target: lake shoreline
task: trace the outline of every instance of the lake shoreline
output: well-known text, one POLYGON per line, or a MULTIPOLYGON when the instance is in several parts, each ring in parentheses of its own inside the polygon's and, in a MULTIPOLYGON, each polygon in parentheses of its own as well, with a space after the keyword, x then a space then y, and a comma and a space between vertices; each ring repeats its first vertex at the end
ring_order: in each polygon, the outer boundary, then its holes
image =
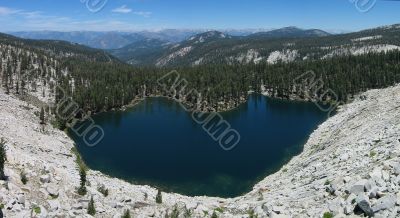
MULTIPOLYGON (((355 195, 351 195, 346 199, 346 191, 363 178, 370 180, 370 175, 393 174, 394 166, 400 161, 398 151, 400 145, 398 141, 399 123, 398 111, 400 86, 364 92, 365 100, 357 99, 353 102, 340 108, 337 114, 323 123, 310 136, 302 153, 295 157, 279 171, 265 178, 253 187, 253 191, 236 198, 189 197, 171 193, 163 193, 163 203, 158 205, 155 201, 157 190, 148 186, 136 186, 92 170, 88 171, 88 179, 91 184, 89 188, 90 193, 96 196, 96 209, 102 216, 109 217, 123 213, 123 207, 134 208, 131 212, 133 216, 143 216, 163 217, 177 205, 180 212, 190 208, 194 217, 203 217, 206 210, 209 214, 218 209, 218 215, 222 217, 248 217, 248 211, 252 211, 260 217, 283 215, 291 217, 320 217, 327 212, 342 216, 350 215, 355 216, 353 210, 357 203, 352 201, 355 195), (104 197, 96 188, 103 184, 111 191, 108 197, 104 197), (330 183, 335 185, 335 195, 328 194, 330 183), (362 127, 355 124, 363 123, 362 127), (338 200, 344 204, 337 204, 338 200), (122 207, 113 207, 117 204, 122 207)), ((49 215, 68 214, 82 215, 86 213, 84 206, 90 195, 80 197, 75 194, 75 188, 79 186, 79 176, 74 158, 64 154, 70 154, 74 143, 63 132, 46 125, 44 133, 34 113, 40 109, 25 109, 26 103, 0 91, 0 110, 3 116, 0 125, 0 134, 7 142, 7 153, 10 158, 6 163, 6 173, 10 178, 9 185, 24 190, 29 187, 30 192, 24 191, 26 204, 33 202, 49 215), (61 194, 49 203, 57 202, 67 207, 51 207, 47 201, 42 201, 47 186, 55 187, 61 194), (19 176, 21 171, 28 172, 29 181, 27 185, 21 184, 19 176), (49 176, 51 182, 44 184, 38 181, 38 175, 49 176)), ((8 215, 12 217, 28 215, 33 211, 29 208, 19 208, 10 204, 11 210, 7 210, 8 215)), ((5 190, 3 197, 6 202, 13 199, 18 199, 21 192, 14 189, 5 190)), ((387 217, 394 211, 399 209, 398 205, 375 212, 377 216, 387 217)), ((392 199, 400 189, 397 184, 390 189, 386 189, 384 199, 392 199)), ((382 178, 388 184, 394 184, 393 176, 382 178)), ((379 199, 372 198, 367 200, 370 205, 376 205, 379 199)))
MULTIPOLYGON (((141 101, 140 105, 136 105, 134 111, 129 109, 99 114, 93 117, 93 122, 105 129, 105 138, 94 148, 87 148, 82 140, 78 137, 71 136, 88 165, 109 175, 131 181, 135 184, 146 184, 142 181, 150 181, 151 185, 158 187, 166 187, 166 190, 191 196, 202 195, 224 197, 236 197, 251 190, 252 186, 265 177, 277 171, 285 163, 295 155, 300 153, 304 142, 317 125, 325 120, 327 116, 311 103, 297 103, 278 100, 272 100, 268 97, 257 94, 251 94, 246 103, 232 110, 221 113, 221 119, 215 122, 225 122, 232 129, 240 134, 241 140, 234 149, 227 151, 214 139, 205 130, 205 123, 197 123, 193 118, 191 112, 185 110, 180 103, 163 96, 149 97, 141 101), (190 181, 180 182, 179 175, 188 175, 183 178, 191 178, 197 174, 188 173, 186 168, 203 173, 197 180, 203 182, 193 186, 200 187, 196 193, 185 187, 190 181), (132 158, 123 154, 135 154, 139 153, 145 157, 157 156, 156 162, 163 167, 143 167, 143 170, 128 166, 146 166, 147 160, 140 157, 132 158), (174 178, 175 182, 169 182, 165 173, 175 175, 175 170, 180 173, 174 178), (175 166, 170 166, 164 156, 182 164, 175 166), (195 167, 211 164, 207 173, 195 167), (296 133, 292 138, 279 138, 280 134, 285 134, 296 133), (224 191, 219 191, 216 185, 217 179, 221 186, 225 186, 224 191), (207 163, 203 160, 202 156, 195 156, 196 152, 207 156, 207 163), (119 152, 114 152, 106 150, 111 144, 115 144, 113 149, 119 152), (164 181, 154 179, 156 175, 163 175, 164 181), (107 166, 102 163, 106 159, 118 159, 119 161, 107 161, 107 166), (154 134, 159 140, 147 137, 154 134), (283 119, 278 119, 275 116, 278 112, 283 119), (218 166, 221 161, 228 167, 218 166), (230 172, 232 167, 238 170, 234 173, 230 172), (151 151, 140 147, 152 147, 151 151), (246 163, 244 169, 240 163, 246 163), (189 161, 183 157, 191 157, 189 161), (248 156, 254 157, 249 161, 248 156), (193 160, 196 164, 191 167, 193 160), (187 145, 191 147, 188 152, 187 145), (123 164, 117 164, 120 160, 123 164), (183 164, 188 166, 179 167, 183 164), (266 159, 262 162, 256 161, 266 159)), ((206 118, 211 120, 214 115, 206 118)))

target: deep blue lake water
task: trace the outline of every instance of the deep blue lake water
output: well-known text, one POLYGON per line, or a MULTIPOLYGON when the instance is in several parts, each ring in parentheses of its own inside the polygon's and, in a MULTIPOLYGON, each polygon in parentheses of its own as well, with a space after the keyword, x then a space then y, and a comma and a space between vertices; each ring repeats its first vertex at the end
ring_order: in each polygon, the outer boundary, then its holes
POLYGON ((277 171, 295 155, 299 154, 312 131, 328 117, 311 103, 274 100, 258 95, 250 95, 248 102, 232 111, 220 113, 229 124, 240 133, 241 139, 238 145, 232 150, 226 151, 204 131, 202 127, 191 118, 191 114, 185 111, 177 102, 164 98, 151 98, 147 99, 136 106, 125 111, 116 111, 98 114, 93 117, 94 121, 104 129, 105 137, 100 143, 93 147, 86 146, 82 139, 71 133, 79 151, 87 165, 91 168, 136 184, 143 184, 155 186, 167 192, 175 192, 191 196, 200 195, 227 197, 234 197, 250 191, 254 185, 268 175, 277 171))

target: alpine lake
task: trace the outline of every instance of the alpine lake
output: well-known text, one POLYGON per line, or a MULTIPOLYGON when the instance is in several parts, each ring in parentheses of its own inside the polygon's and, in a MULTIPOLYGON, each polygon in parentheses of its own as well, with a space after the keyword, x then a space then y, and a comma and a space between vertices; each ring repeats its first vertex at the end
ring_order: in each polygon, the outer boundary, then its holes
POLYGON ((231 111, 219 113, 223 118, 240 136, 240 140, 232 149, 228 150, 221 146, 219 141, 213 139, 200 123, 194 120, 191 113, 185 110, 178 102, 165 98, 148 98, 136 105, 124 111, 114 111, 101 113, 93 116, 94 122, 104 130, 104 137, 96 146, 87 146, 83 139, 70 130, 69 135, 75 141, 77 148, 86 164, 92 169, 100 171, 110 176, 119 178, 134 184, 149 185, 160 189, 165 192, 173 192, 186 195, 193 196, 236 197, 252 190, 253 186, 267 176, 277 171, 294 156, 302 152, 304 145, 312 132, 327 118, 327 114, 323 112, 313 103, 271 99, 262 95, 252 94, 245 103, 231 111))

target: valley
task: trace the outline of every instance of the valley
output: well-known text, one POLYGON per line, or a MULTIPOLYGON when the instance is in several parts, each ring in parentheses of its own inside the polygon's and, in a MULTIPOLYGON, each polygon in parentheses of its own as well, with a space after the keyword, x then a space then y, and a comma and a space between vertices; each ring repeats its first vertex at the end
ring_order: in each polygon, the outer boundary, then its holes
POLYGON ((68 33, 16 33, 27 38, 45 38, 41 39, 25 39, 0 33, 0 137, 6 149, 5 180, 1 180, 0 196, 1 210, 9 217, 86 217, 91 200, 95 202, 98 217, 121 217, 127 211, 135 217, 172 217, 177 213, 184 217, 292 217, 361 216, 396 217, 400 208, 399 184, 400 164, 399 115, 400 85, 400 29, 398 24, 344 34, 331 34, 321 30, 291 27, 255 32, 242 32, 236 35, 214 30, 202 32, 184 31, 172 34, 166 30, 155 33, 143 32, 139 34, 90 32, 68 33), (221 149, 193 122, 188 112, 221 113, 242 135, 242 144, 230 153, 221 149), (83 139, 72 135, 70 130, 91 118, 104 129, 107 136, 97 147, 88 147, 83 139), (315 104, 334 108, 331 115, 321 111, 315 104), (308 72, 315 77, 304 77, 308 72), (188 82, 184 87, 179 81, 188 82))

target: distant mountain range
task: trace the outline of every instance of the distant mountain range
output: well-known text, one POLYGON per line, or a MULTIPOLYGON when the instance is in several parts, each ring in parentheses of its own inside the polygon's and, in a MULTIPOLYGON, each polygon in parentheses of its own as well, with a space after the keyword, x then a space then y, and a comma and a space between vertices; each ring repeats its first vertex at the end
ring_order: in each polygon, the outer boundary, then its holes
POLYGON ((108 51, 113 55, 121 60, 134 65, 155 65, 160 67, 171 66, 191 66, 209 64, 249 64, 266 63, 273 64, 281 62, 289 62, 307 60, 317 60, 330 58, 335 56, 352 55, 359 55, 367 53, 377 53, 400 49, 400 25, 393 25, 352 33, 332 35, 324 31, 315 29, 305 30, 294 27, 290 27, 269 31, 256 33, 243 36, 234 36, 218 31, 210 31, 198 34, 178 43, 168 43, 161 41, 146 42, 133 44, 122 48, 108 51))
MULTIPOLYGON (((304 30, 293 27, 288 27, 288 28, 266 31, 250 29, 241 31, 237 30, 228 30, 224 32, 218 31, 209 31, 194 35, 180 42, 175 43, 167 40, 141 40, 118 49, 110 50, 109 52, 123 61, 135 65, 155 65, 160 66, 169 65, 174 60, 184 58, 186 54, 191 53, 192 49, 197 48, 195 53, 198 58, 194 62, 195 65, 200 64, 204 58, 200 57, 205 53, 211 52, 217 46, 221 46, 225 43, 231 41, 242 41, 259 39, 288 38, 300 38, 313 37, 328 36, 330 34, 321 30, 304 30), (206 49, 203 45, 208 45, 213 44, 206 49), (216 45, 217 42, 221 44, 216 45), (236 34, 234 35, 228 33, 230 33, 236 34)), ((179 62, 183 64, 188 64, 186 63, 179 62)))
POLYGON ((193 30, 173 30, 130 32, 53 32, 49 31, 35 32, 23 32, 13 33, 14 35, 25 38, 63 40, 95 48, 100 48, 124 62, 137 66, 156 66, 160 67, 171 66, 191 66, 209 64, 249 64, 266 63, 273 64, 281 62, 289 62, 307 60, 327 59, 335 56, 352 55, 358 55, 372 52, 377 53, 391 50, 400 49, 400 25, 392 25, 351 33, 333 35, 320 29, 302 29, 295 27, 287 27, 273 30, 257 29, 215 31, 193 30))
POLYGON ((94 48, 107 49, 114 49, 121 48, 130 44, 140 41, 150 39, 156 39, 164 41, 173 42, 178 42, 184 40, 193 35, 200 33, 202 31, 192 30, 174 30, 169 30, 156 31, 152 32, 150 31, 132 32, 101 32, 81 31, 69 32, 47 31, 41 31, 15 32, 7 33, 15 36, 28 39, 37 39, 60 40, 67 41, 84 45, 94 48))
MULTIPOLYGON (((122 32, 103 32, 81 31, 66 32, 52 31, 33 31, 13 32, 7 33, 15 36, 27 39, 52 40, 61 40, 85 45, 93 48, 108 49, 118 49, 133 43, 149 39, 156 39, 162 41, 174 43, 180 42, 200 33, 208 32, 210 30, 192 29, 194 30, 164 29, 166 30, 154 31, 122 32)), ((271 30, 272 29, 229 29, 220 31, 226 34, 234 36, 245 36, 257 33, 261 34, 271 30)), ((300 29, 297 28, 298 32, 292 32, 291 35, 294 36, 302 34, 300 29)))

